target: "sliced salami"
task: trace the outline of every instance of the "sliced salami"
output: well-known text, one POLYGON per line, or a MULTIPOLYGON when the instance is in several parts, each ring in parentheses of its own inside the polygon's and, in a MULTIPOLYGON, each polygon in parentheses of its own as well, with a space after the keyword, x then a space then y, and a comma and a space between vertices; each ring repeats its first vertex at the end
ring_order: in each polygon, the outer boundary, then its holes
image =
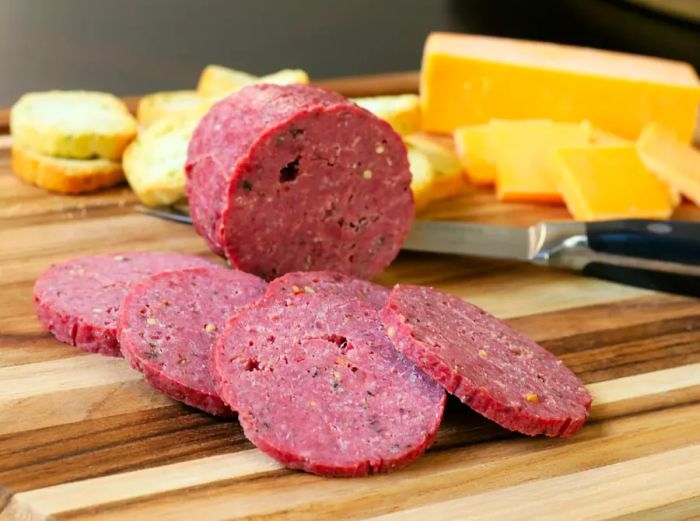
POLYGON ((62 342, 74 345, 86 351, 112 356, 121 356, 116 335, 116 327, 119 309, 127 293, 135 284, 157 273, 173 269, 202 266, 216 266, 218 265, 199 257, 167 252, 138 252, 82 257, 52 266, 39 277, 34 287, 34 299, 36 312, 44 327, 62 342))
POLYGON ((262 279, 241 271, 219 268, 193 268, 157 274, 134 287, 124 300, 119 321, 118 336, 122 352, 130 365, 141 372, 152 387, 175 399, 214 415, 225 416, 231 414, 231 410, 221 400, 214 388, 210 367, 211 348, 223 329, 226 319, 236 314, 240 308, 258 299, 264 292, 266 284, 262 279))
POLYGON ((259 448, 287 466, 327 476, 355 476, 392 470, 404 466, 422 454, 433 441, 440 423, 445 403, 445 391, 394 348, 384 332, 376 310, 359 300, 330 295, 304 294, 293 298, 264 298, 243 310, 235 319, 231 320, 214 348, 214 372, 217 389, 224 401, 237 411, 246 436, 259 448))
POLYGON ((215 105, 199 124, 190 142, 187 166, 187 189, 194 225, 213 250, 226 256, 234 266, 269 280, 290 271, 330 270, 368 279, 382 270, 393 260, 408 232, 413 212, 409 167, 404 143, 387 123, 335 93, 310 85, 262 85, 245 87, 215 105))
POLYGON ((303 294, 315 294, 341 296, 358 299, 379 310, 385 306, 390 292, 387 288, 363 279, 359 279, 335 272, 320 271, 316 272, 292 272, 274 280, 268 285, 267 294, 277 296, 293 297, 303 294))
POLYGON ((479 413, 508 429, 529 435, 566 436, 578 431, 587 418, 591 402, 591 396, 580 381, 555 355, 483 310, 459 298, 423 286, 397 285, 392 291, 387 305, 380 314, 388 335, 398 349, 450 392, 479 413))

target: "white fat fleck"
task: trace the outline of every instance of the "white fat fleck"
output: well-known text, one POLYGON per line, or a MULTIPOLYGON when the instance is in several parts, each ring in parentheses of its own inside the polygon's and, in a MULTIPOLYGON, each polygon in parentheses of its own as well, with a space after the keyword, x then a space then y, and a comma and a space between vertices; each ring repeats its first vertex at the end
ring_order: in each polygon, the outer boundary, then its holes
POLYGON ((362 174, 364 179, 371 179, 373 174, 371 170, 367 169, 362 174))
POLYGON ((380 145, 378 145, 377 147, 376 145, 375 151, 377 154, 381 154, 384 153, 385 149, 384 146, 380 145))
POLYGON ((147 319, 147 323, 150 325, 154 325, 158 323, 157 322, 155 318, 150 317, 147 319))
POLYGON ((119 256, 115 256, 114 259, 115 261, 120 262, 125 260, 125 257, 120 255, 119 256))
POLYGON ((204 328, 207 333, 211 333, 216 331, 217 329, 216 325, 211 323, 207 323, 204 328))

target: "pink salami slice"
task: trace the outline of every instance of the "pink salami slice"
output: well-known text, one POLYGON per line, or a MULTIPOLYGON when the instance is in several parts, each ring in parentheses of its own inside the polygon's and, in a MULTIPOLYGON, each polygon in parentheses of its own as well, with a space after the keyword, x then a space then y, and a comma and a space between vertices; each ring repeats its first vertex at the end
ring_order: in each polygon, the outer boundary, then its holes
POLYGON ((263 298, 231 320, 214 348, 214 373, 217 390, 224 401, 237 411, 246 436, 259 448, 287 466, 327 476, 355 476, 392 470, 404 466, 422 454, 434 439, 441 420, 445 402, 445 391, 394 348, 384 332, 376 310, 359 300, 329 295, 303 294, 293 298, 263 298))
POLYGON ((578 431, 587 418, 591 402, 591 396, 577 377, 553 354, 483 310, 457 297, 448 295, 427 287, 407 285, 396 285, 391 293, 388 304, 380 314, 388 335, 398 349, 450 392, 479 413, 508 429, 529 435, 566 436, 578 431))
POLYGON ((44 327, 62 342, 74 345, 86 351, 112 356, 121 356, 116 336, 116 327, 119 309, 127 293, 135 284, 157 273, 169 270, 201 266, 218 266, 216 264, 199 257, 167 252, 138 252, 82 257, 52 266, 39 277, 34 287, 34 297, 36 312, 44 327))
POLYGON ((142 373, 151 386, 173 398, 212 414, 224 416, 232 413, 219 397, 214 388, 210 367, 211 348, 223 329, 226 319, 236 314, 240 308, 256 300, 263 294, 266 284, 262 279, 240 271, 220 268, 193 268, 157 274, 136 286, 127 296, 122 306, 118 336, 122 352, 130 365, 142 373))

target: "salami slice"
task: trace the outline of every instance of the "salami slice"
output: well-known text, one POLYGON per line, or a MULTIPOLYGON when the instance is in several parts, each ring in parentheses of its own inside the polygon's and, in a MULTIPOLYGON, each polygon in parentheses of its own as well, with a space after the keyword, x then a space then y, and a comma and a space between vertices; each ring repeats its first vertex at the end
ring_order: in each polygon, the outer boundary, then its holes
POLYGON ((122 352, 130 365, 141 372, 152 387, 175 399, 214 415, 225 416, 231 414, 231 410, 220 399, 214 388, 210 367, 211 347, 222 331, 227 318, 235 315, 240 308, 259 298, 263 294, 266 284, 262 279, 241 271, 219 268, 194 268, 160 273, 140 283, 127 295, 122 307, 119 321, 118 336, 122 352))
POLYGON ((228 325, 214 348, 214 378, 220 395, 238 414, 246 436, 259 448, 287 466, 327 476, 355 476, 396 469, 419 457, 433 441, 440 423, 445 403, 445 391, 394 348, 384 332, 376 310, 359 300, 329 295, 303 294, 292 299, 266 297, 241 311, 228 325))
POLYGON ((591 396, 580 381, 556 356, 481 309, 453 296, 449 296, 431 288, 407 285, 396 285, 392 291, 387 305, 380 314, 388 335, 398 349, 450 392, 479 413, 508 429, 529 435, 566 436, 578 431, 587 418, 591 402, 591 396))
POLYGON ((234 266, 269 280, 290 271, 330 270, 368 279, 382 270, 393 260, 408 232, 413 212, 411 181, 405 146, 388 124, 338 94, 310 85, 262 85, 246 87, 216 104, 197 126, 190 143, 187 166, 187 192, 195 227, 214 251, 225 255, 234 266))
POLYGON ((268 285, 267 294, 276 296, 293 297, 303 294, 314 294, 341 296, 358 299, 378 310, 382 309, 386 304, 390 292, 387 288, 363 279, 359 279, 335 272, 320 271, 318 272, 292 272, 274 280, 268 285))
POLYGON ((116 326, 119 309, 129 289, 142 280, 159 272, 189 267, 218 265, 202 258, 175 253, 157 252, 140 252, 82 257, 52 266, 41 275, 34 286, 34 298, 36 313, 45 328, 62 342, 74 345, 86 351, 112 356, 121 356, 116 336, 116 326))

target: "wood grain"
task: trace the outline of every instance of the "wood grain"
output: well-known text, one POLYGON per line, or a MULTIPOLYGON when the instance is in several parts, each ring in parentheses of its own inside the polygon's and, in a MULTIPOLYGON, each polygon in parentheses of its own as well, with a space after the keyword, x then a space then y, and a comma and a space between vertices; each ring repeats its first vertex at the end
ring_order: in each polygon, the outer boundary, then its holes
MULTIPOLYGON (((31 288, 36 276, 49 265, 79 255, 131 250, 176 250, 215 258, 191 228, 135 213, 136 200, 125 186, 79 198, 53 195, 21 183, 10 173, 7 150, 10 140, 0 136, 0 290, 4 300, 0 310, 0 520, 99 519, 404 519, 490 519, 692 519, 700 517, 700 477, 696 463, 700 455, 700 300, 663 294, 512 262, 404 252, 376 281, 388 286, 400 281, 428 284, 469 299, 506 320, 560 356, 585 381, 595 398, 590 420, 580 433, 569 439, 526 438, 503 430, 450 398, 436 442, 424 457, 400 472, 359 479, 326 479, 285 469, 248 443, 236 420, 219 420, 179 404, 151 390, 123 360, 85 354, 46 335, 34 315, 31 288)), ((459 197, 430 206, 425 217, 525 225, 542 219, 567 218, 560 206, 499 205, 488 190, 467 188, 459 197)), ((345 92, 379 93, 407 89, 412 79, 408 76, 378 81, 355 80, 334 85, 345 92)), ((676 216, 700 220, 698 209, 685 204, 676 216)))

